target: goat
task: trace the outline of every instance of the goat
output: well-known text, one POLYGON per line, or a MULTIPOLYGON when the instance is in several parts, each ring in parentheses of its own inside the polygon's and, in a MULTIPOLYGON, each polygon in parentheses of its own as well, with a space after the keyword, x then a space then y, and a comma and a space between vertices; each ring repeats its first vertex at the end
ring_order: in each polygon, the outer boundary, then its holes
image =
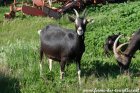
POLYGON ((138 31, 133 34, 129 42, 122 44, 117 47, 117 43, 119 39, 122 35, 119 36, 115 41, 113 47, 113 51, 116 59, 119 65, 120 69, 120 71, 123 70, 125 71, 123 72, 127 74, 129 71, 129 66, 131 62, 132 58, 136 52, 136 51, 140 49, 140 28, 138 31), (126 51, 122 52, 120 51, 121 47, 123 47, 125 45, 128 44, 128 47, 124 50, 126 51))
MULTIPOLYGON (((106 40, 104 46, 104 51, 105 55, 109 56, 110 55, 110 51, 113 51, 113 45, 116 39, 120 34, 121 33, 117 34, 109 35, 106 40)), ((117 47, 120 43, 119 41, 117 44, 117 47)))
POLYGON ((74 10, 76 14, 76 18, 70 17, 69 16, 70 21, 75 22, 75 24, 76 30, 74 31, 70 29, 66 29, 55 25, 49 25, 45 27, 45 28, 38 32, 40 32, 41 45, 40 50, 40 75, 42 75, 42 62, 43 54, 45 54, 48 58, 49 64, 49 68, 51 72, 52 66, 52 60, 59 61, 61 70, 60 71, 60 79, 63 79, 64 75, 65 64, 69 63, 67 62, 71 60, 72 60, 76 61, 78 73, 79 84, 81 84, 80 78, 81 70, 80 65, 80 61, 85 50, 85 46, 84 41, 85 37, 84 35, 86 30, 86 26, 89 22, 85 17, 85 10, 82 17, 80 17, 78 13, 74 8, 74 10))

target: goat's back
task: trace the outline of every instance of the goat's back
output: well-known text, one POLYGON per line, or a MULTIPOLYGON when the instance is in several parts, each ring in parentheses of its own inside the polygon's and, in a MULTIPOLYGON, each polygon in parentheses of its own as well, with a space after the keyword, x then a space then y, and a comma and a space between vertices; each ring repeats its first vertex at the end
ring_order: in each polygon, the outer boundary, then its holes
POLYGON ((41 47, 43 50, 50 58, 60 60, 61 57, 64 56, 73 56, 78 53, 75 52, 78 51, 80 47, 79 44, 78 36, 76 32, 72 30, 62 28, 58 26, 50 25, 49 25, 43 29, 42 30, 40 36, 41 34, 41 47))
POLYGON ((130 42, 129 46, 128 44, 129 49, 134 49, 135 50, 139 49, 140 51, 140 29, 132 35, 130 42))

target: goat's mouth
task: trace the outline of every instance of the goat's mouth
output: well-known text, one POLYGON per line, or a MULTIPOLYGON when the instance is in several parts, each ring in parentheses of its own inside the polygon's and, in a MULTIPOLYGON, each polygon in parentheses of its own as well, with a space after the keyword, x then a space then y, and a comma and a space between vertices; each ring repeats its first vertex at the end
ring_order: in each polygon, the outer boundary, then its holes
POLYGON ((83 30, 77 30, 77 34, 80 36, 83 35, 83 30))
POLYGON ((120 68, 120 73, 125 75, 129 75, 129 64, 125 65, 121 63, 118 63, 120 68))

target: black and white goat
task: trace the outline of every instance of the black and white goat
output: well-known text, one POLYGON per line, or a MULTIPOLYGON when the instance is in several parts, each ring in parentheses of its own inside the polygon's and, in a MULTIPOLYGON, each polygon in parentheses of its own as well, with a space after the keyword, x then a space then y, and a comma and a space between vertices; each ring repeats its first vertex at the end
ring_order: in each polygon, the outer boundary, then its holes
POLYGON ((76 18, 70 17, 68 18, 73 22, 75 22, 75 26, 76 28, 75 30, 67 29, 54 25, 49 25, 42 29, 40 32, 41 45, 40 50, 40 74, 42 74, 42 62, 43 54, 44 54, 48 57, 49 61, 49 68, 51 71, 52 67, 52 60, 59 61, 61 69, 60 72, 60 78, 63 79, 65 66, 66 63, 70 61, 68 60, 72 60, 76 61, 78 73, 79 84, 81 83, 80 80, 81 69, 80 66, 80 61, 85 50, 85 46, 84 41, 85 37, 84 35, 86 30, 86 26, 89 21, 85 19, 85 11, 82 16, 81 18, 78 13, 74 8, 74 10, 76 14, 76 18))

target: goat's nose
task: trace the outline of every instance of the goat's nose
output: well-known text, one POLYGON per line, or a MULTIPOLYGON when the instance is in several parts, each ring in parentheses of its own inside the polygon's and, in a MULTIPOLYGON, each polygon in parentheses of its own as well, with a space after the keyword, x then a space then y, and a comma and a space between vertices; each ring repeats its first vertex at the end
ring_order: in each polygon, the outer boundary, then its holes
POLYGON ((82 31, 82 27, 80 27, 79 26, 78 31, 82 31))
POLYGON ((79 27, 77 30, 78 35, 82 35, 83 33, 82 27, 79 27))

